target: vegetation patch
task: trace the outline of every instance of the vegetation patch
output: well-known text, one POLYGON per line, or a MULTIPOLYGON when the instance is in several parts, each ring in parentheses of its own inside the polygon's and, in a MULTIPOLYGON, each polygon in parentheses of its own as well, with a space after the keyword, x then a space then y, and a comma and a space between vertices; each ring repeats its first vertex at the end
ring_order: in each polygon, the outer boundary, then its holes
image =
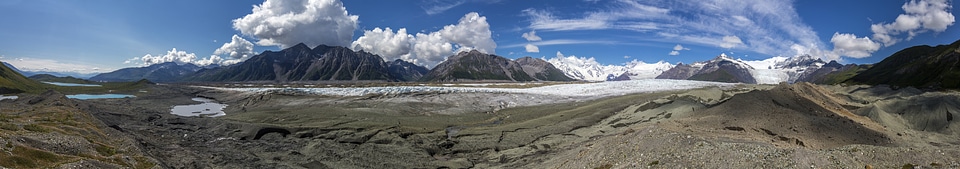
POLYGON ((15 146, 11 153, 0 153, 0 166, 12 168, 47 168, 52 167, 62 161, 68 160, 67 159, 58 155, 48 152, 43 151, 21 146, 15 146))
POLYGON ((40 132, 45 133, 50 131, 51 130, 43 126, 36 124, 28 124, 23 126, 23 128, 26 130, 36 132, 40 132))
POLYGON ((95 147, 94 147, 95 149, 100 155, 105 156, 112 156, 116 154, 117 153, 115 148, 103 144, 97 143, 95 147))
POLYGON ((613 165, 611 164, 606 164, 593 168, 596 169, 609 169, 613 167, 613 165))
POLYGON ((20 128, 16 124, 10 123, 0 123, 0 129, 12 131, 18 131, 20 128))

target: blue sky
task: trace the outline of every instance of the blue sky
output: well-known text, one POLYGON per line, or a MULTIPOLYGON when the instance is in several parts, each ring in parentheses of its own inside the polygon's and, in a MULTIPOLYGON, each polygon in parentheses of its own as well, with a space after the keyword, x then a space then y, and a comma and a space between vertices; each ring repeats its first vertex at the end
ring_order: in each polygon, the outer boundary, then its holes
POLYGON ((229 64, 238 62, 264 50, 276 50, 302 41, 312 45, 340 45, 381 54, 388 59, 403 59, 430 67, 459 50, 475 49, 511 58, 527 56, 552 58, 560 52, 568 56, 593 57, 602 64, 621 64, 635 59, 646 62, 666 61, 687 63, 706 60, 723 53, 746 60, 759 60, 777 56, 809 54, 828 59, 838 59, 845 63, 874 63, 899 50, 910 46, 948 44, 960 39, 960 30, 954 24, 953 3, 945 0, 860 0, 838 1, 816 0, 792 1, 735 1, 715 0, 693 1, 645 0, 572 0, 568 1, 540 0, 525 1, 423 0, 402 1, 316 0, 308 2, 288 1, 267 5, 261 0, 221 0, 199 1, 166 0, 126 1, 78 0, 17 0, 0 2, 0 60, 26 70, 72 71, 85 73, 110 71, 125 67, 136 67, 164 61, 229 64), (537 53, 527 49, 536 45, 537 53), (255 13, 254 6, 265 8, 255 13))

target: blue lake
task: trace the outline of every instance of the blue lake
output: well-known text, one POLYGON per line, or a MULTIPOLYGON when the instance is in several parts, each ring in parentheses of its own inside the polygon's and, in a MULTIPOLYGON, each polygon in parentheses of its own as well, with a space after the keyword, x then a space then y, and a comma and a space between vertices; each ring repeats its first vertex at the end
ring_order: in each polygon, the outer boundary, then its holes
POLYGON ((95 84, 85 84, 69 83, 51 82, 44 82, 46 81, 42 82, 45 83, 59 86, 63 86, 80 87, 101 87, 101 85, 95 84))
POLYGON ((89 99, 102 99, 123 98, 130 98, 135 97, 134 95, 122 94, 78 94, 74 95, 66 95, 66 97, 74 99, 86 100, 89 99))

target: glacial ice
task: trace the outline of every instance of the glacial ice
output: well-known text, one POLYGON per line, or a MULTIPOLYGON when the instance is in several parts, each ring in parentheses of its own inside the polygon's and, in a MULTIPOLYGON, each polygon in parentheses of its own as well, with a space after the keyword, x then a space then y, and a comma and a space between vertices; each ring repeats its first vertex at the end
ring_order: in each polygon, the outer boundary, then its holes
MULTIPOLYGON (((689 89, 714 86, 719 87, 725 87, 736 85, 736 83, 727 83, 683 80, 661 79, 641 79, 643 80, 619 81, 575 84, 563 84, 529 88, 501 88, 479 87, 458 87, 446 86, 442 87, 430 86, 406 86, 372 87, 342 88, 333 87, 329 88, 235 88, 209 87, 216 89, 223 90, 247 92, 273 92, 299 94, 333 96, 353 96, 376 95, 389 95, 426 92, 451 93, 512 93, 535 94, 578 97, 612 96, 637 93, 689 89)), ((469 86, 485 86, 472 84, 469 86)))

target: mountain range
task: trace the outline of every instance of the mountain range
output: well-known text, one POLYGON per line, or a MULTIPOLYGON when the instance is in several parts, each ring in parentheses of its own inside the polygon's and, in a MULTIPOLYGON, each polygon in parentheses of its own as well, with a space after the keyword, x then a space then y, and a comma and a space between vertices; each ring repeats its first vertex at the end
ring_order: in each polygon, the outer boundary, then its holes
POLYGON ((653 79, 663 72, 675 66, 664 61, 653 63, 647 63, 640 61, 635 61, 628 62, 623 65, 604 65, 600 64, 591 58, 578 58, 575 56, 564 56, 558 52, 557 57, 545 60, 564 72, 566 76, 579 80, 590 81, 605 81, 614 80, 619 77, 623 80, 653 79))
POLYGON ((420 66, 410 62, 405 61, 400 59, 395 59, 397 60, 387 62, 387 68, 389 73, 400 81, 417 81, 422 77, 430 71, 426 67, 420 66))
POLYGON ((31 71, 21 70, 17 68, 13 65, 9 63, 5 62, 2 62, 3 65, 8 67, 12 69, 22 75, 26 76, 30 76, 43 74, 47 74, 59 77, 70 77, 83 78, 83 79, 92 77, 98 74, 99 73, 88 73, 68 72, 64 72, 42 71, 31 71))
POLYGON ((698 62, 691 64, 679 64, 656 77, 658 79, 680 79, 691 80, 712 81, 738 83, 758 83, 753 73, 751 73, 754 68, 747 64, 739 60, 732 59, 724 54, 722 54, 711 60, 703 62, 698 62))
POLYGON ((387 64, 378 56, 362 51, 353 51, 347 48, 321 45, 311 49, 302 43, 280 51, 266 51, 238 64, 212 69, 206 69, 183 79, 187 81, 202 81, 211 82, 234 81, 296 81, 319 80, 370 80, 397 81, 397 78, 387 72, 387 64))
POLYGON ((190 63, 180 64, 173 62, 167 62, 165 63, 156 64, 144 67, 130 68, 126 68, 107 73, 103 73, 92 77, 88 80, 96 81, 113 82, 122 82, 137 81, 142 79, 146 79, 153 82, 174 82, 193 74, 202 68, 198 66, 190 63))
POLYGON ((527 57, 513 60, 500 56, 482 53, 476 50, 464 51, 450 57, 445 61, 439 64, 425 75, 420 81, 429 81, 446 82, 482 80, 487 81, 510 81, 514 82, 521 81, 572 81, 573 79, 564 75, 562 71, 556 68, 551 64, 543 60, 527 57))
MULTIPOLYGON (((826 62, 809 55, 802 55, 791 57, 777 57, 756 61, 743 61, 722 54, 713 59, 701 62, 673 65, 667 62, 647 63, 635 61, 621 65, 601 65, 591 59, 577 58, 573 56, 565 57, 558 52, 558 57, 549 59, 525 57, 514 60, 495 55, 474 51, 464 51, 456 54, 431 69, 398 59, 386 62, 379 56, 362 51, 355 51, 344 47, 320 45, 312 49, 302 44, 278 51, 266 51, 238 64, 211 68, 203 68, 190 64, 166 63, 137 68, 127 68, 94 76, 89 80, 100 81, 135 81, 141 79, 159 82, 191 81, 196 82, 259 81, 306 81, 339 80, 355 81, 360 80, 389 81, 437 81, 441 82, 458 81, 567 81, 575 80, 596 81, 642 79, 654 78, 663 79, 675 79, 764 84, 806 82, 825 84, 847 83, 854 84, 888 84, 896 86, 913 86, 923 88, 960 88, 960 50, 960 40, 949 45, 931 46, 916 46, 901 50, 878 63, 861 65, 853 64, 843 65, 835 61, 826 62)), ((3 64, 10 72, 20 73, 8 63, 3 64)))

